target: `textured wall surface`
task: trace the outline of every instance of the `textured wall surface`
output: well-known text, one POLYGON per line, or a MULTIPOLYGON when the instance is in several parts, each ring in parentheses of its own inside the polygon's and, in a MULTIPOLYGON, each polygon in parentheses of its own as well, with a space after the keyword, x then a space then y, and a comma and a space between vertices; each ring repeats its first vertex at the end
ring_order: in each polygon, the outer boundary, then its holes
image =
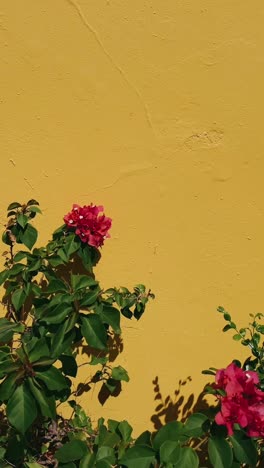
MULTIPOLYGON (((3 224, 6 205, 13 200, 23 201, 33 197, 40 201, 45 215, 37 222, 41 233, 39 242, 46 240, 74 202, 104 204, 106 213, 114 219, 112 238, 105 246, 101 263, 97 269, 103 285, 130 285, 144 281, 157 295, 141 322, 124 323, 124 350, 117 361, 128 369, 131 379, 119 397, 108 400, 102 408, 97 401, 96 390, 82 395, 80 400, 94 419, 100 415, 117 419, 127 418, 139 431, 152 426, 150 419, 158 402, 154 400, 152 380, 158 375, 162 396, 173 395, 179 380, 191 376, 193 380, 184 387, 185 398, 193 392, 197 397, 207 380, 199 371, 210 365, 223 367, 234 357, 245 356, 245 351, 228 336, 221 333, 222 320, 214 311, 219 304, 224 305, 242 325, 247 319, 247 313, 263 311, 264 215, 263 201, 264 141, 263 135, 264 21, 264 1, 256 0, 253 9, 250 2, 229 0, 0 0, 0 114, 1 186, 0 219, 3 224)), ((89 371, 82 370, 82 380, 89 378, 89 371)))

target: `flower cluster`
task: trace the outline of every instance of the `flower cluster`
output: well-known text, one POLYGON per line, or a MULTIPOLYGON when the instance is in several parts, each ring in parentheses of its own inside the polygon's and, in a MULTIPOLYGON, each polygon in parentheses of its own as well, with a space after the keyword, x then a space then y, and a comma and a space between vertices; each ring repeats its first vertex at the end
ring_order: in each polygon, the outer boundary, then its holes
POLYGON ((104 239, 110 237, 108 232, 111 227, 112 221, 113 220, 100 213, 104 211, 103 206, 98 206, 91 204, 87 207, 86 205, 82 207, 76 204, 74 204, 71 212, 64 216, 64 221, 67 226, 74 229, 77 236, 78 235, 83 242, 88 244, 94 247, 99 247, 103 245, 104 239))
POLYGON ((257 386, 259 383, 259 378, 257 372, 251 371, 245 371, 238 367, 235 363, 231 363, 227 368, 218 370, 216 374, 216 383, 214 387, 219 391, 218 397, 221 404, 221 408, 214 419, 218 425, 225 425, 229 435, 233 435, 234 424, 239 424, 241 427, 246 429, 248 435, 252 437, 264 437, 264 393, 257 386))

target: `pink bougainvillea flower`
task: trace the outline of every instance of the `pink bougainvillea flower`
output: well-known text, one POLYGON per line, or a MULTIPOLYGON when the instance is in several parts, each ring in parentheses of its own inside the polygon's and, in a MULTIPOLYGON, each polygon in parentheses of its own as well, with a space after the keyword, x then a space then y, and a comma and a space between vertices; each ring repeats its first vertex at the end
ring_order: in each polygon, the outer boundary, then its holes
MULTIPOLYGON (((216 376, 216 381, 215 388, 221 389, 225 391, 226 395, 230 397, 237 395, 244 394, 250 394, 254 393, 259 392, 256 386, 259 382, 259 378, 257 372, 251 371, 244 371, 233 362, 225 369, 221 369, 217 371, 216 376)), ((260 391, 262 397, 264 394, 260 391)))
POLYGON ((248 406, 246 401, 242 398, 235 401, 227 397, 223 397, 221 400, 221 410, 216 414, 215 420, 218 425, 225 425, 228 431, 228 435, 232 435, 234 426, 235 423, 239 424, 242 428, 246 427, 248 423, 248 416, 247 418, 248 406))
POLYGON ((249 407, 248 416, 247 434, 251 437, 264 437, 264 404, 257 404, 249 407))
POLYGON ((72 210, 64 216, 64 222, 69 228, 73 228, 75 232, 80 238, 83 242, 95 247, 101 247, 104 243, 105 238, 111 237, 108 232, 112 224, 112 220, 101 213, 104 211, 103 206, 98 206, 91 204, 87 206, 85 205, 82 207, 74 203, 72 210))
POLYGON ((229 435, 233 434, 234 423, 239 424, 242 428, 246 428, 247 434, 253 437, 264 436, 264 393, 257 386, 259 383, 259 378, 257 372, 251 371, 245 371, 232 362, 226 369, 220 369, 216 374, 216 379, 215 388, 224 391, 224 396, 219 394, 218 397, 221 407, 215 418, 217 424, 226 426, 229 435))
POLYGON ((216 388, 219 388, 225 391, 227 395, 232 396, 243 392, 243 386, 245 379, 244 371, 233 363, 232 363, 225 369, 221 369, 217 371, 216 376, 216 388))

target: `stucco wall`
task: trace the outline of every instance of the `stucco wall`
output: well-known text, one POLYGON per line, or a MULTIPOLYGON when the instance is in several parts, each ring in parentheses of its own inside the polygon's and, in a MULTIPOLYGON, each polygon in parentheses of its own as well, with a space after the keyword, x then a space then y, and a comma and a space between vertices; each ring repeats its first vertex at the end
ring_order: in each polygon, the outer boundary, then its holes
POLYGON ((155 408, 152 380, 158 375, 163 396, 173 395, 179 380, 191 375, 192 379, 184 388, 185 395, 198 394, 207 380, 199 371, 209 365, 220 366, 227 365, 234 356, 241 357, 246 352, 221 332, 222 321, 214 311, 219 304, 225 305, 242 325, 250 312, 263 311, 263 266, 264 262, 263 181, 264 156, 263 118, 264 39, 263 35, 264 1, 212 0, 0 0, 0 111, 1 189, 0 212, 3 223, 5 206, 15 199, 23 201, 33 197, 40 201, 45 215, 37 221, 41 233, 40 242, 46 240, 74 202, 104 204, 107 214, 113 218, 112 239, 105 244, 101 264, 97 269, 103 285, 130 285, 144 281, 157 294, 140 323, 124 323, 124 350, 118 362, 128 368, 131 379, 118 399, 111 399, 101 408, 94 391, 81 396, 81 401, 94 418, 100 415, 117 419, 127 418, 139 431, 152 426, 150 420, 155 408))

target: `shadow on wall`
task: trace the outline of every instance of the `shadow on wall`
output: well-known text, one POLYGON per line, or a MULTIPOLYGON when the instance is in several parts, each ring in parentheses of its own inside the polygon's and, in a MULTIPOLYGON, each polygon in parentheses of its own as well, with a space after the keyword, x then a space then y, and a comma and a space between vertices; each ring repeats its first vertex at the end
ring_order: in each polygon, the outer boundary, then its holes
MULTIPOLYGON (((99 391, 98 396, 98 400, 103 406, 110 396, 117 397, 120 393, 122 389, 122 385, 120 381, 114 381, 113 390, 111 392, 103 381, 103 376, 101 372, 96 368, 94 375, 85 382, 80 382, 77 387, 76 391, 74 392, 74 396, 78 397, 85 393, 89 392, 92 389, 91 384, 94 384, 98 382, 102 382, 102 385, 99 391)), ((124 348, 123 341, 121 336, 113 333, 109 336, 108 343, 110 352, 109 353, 109 362, 113 363, 120 353, 122 353, 124 348)), ((105 353, 103 351, 99 351, 87 345, 77 344, 77 349, 80 354, 86 354, 90 361, 91 358, 100 358, 104 357, 105 353)), ((82 365, 86 365, 88 362, 82 365)), ((107 368, 105 370, 107 373, 107 368)), ((113 381, 111 378, 110 381, 113 381)))
MULTIPOLYGON (((154 401, 158 403, 153 414, 150 419, 154 426, 154 431, 158 431, 161 427, 170 422, 175 421, 180 421, 184 422, 192 413, 203 413, 208 414, 212 411, 212 406, 208 404, 205 398, 205 388, 196 399, 193 393, 186 397, 182 393, 185 386, 192 382, 192 378, 189 376, 184 380, 179 380, 178 385, 172 396, 169 395, 165 396, 162 395, 159 383, 159 379, 157 375, 152 382, 154 386, 154 401)), ((199 458, 199 466, 207 467, 211 465, 208 460, 208 452, 207 439, 205 438, 201 438, 195 448, 196 452, 199 458)))
MULTIPOLYGON (((101 387, 98 393, 98 400, 103 406, 109 397, 117 397, 122 390, 122 384, 120 380, 115 380, 109 377, 109 366, 100 362, 106 355, 109 350, 109 363, 113 364, 118 356, 123 352, 124 346, 123 341, 121 336, 111 331, 108 340, 108 351, 99 350, 86 345, 79 341, 74 344, 74 351, 80 355, 85 355, 87 361, 79 365, 79 367, 89 365, 92 372, 85 381, 77 383, 77 387, 72 393, 73 396, 78 397, 89 392, 95 383, 101 383, 101 387), (111 385, 107 386, 106 381, 111 385), (94 365, 91 365, 92 360, 94 365)), ((174 392, 173 396, 167 395, 165 398, 161 393, 158 376, 153 380, 154 390, 154 399, 157 403, 154 414, 150 418, 154 426, 154 430, 158 430, 165 424, 169 422, 179 420, 184 421, 191 413, 205 411, 210 408, 204 397, 204 392, 201 393, 196 400, 193 393, 186 398, 182 393, 182 388, 192 381, 190 375, 184 380, 179 380, 177 388, 174 392)), ((73 260, 66 266, 58 266, 56 272, 59 278, 70 283, 71 274, 89 274, 83 265, 81 259, 75 254, 73 260)), ((11 293, 6 293, 2 302, 7 306, 7 318, 9 313, 9 306, 11 303, 11 293)), ((30 295, 25 304, 26 311, 30 311, 32 307, 32 298, 30 295)), ((95 250, 93 261, 93 265, 97 264, 100 258, 100 253, 95 250)), ((45 290, 47 283, 44 278, 40 282, 32 281, 38 284, 45 290)), ((71 375, 74 377, 77 370, 73 368, 71 375)), ((3 285, 7 292, 8 284, 3 285)), ((70 361, 66 364, 70 367, 70 361)), ((94 274, 90 274, 94 278, 94 274)))
POLYGON ((155 409, 155 413, 150 418, 154 426, 154 430, 159 430, 164 425, 169 422, 179 420, 184 421, 194 412, 204 412, 208 411, 210 407, 205 399, 205 393, 203 392, 195 399, 194 393, 186 397, 180 393, 182 393, 182 388, 192 381, 191 377, 189 376, 184 380, 179 380, 177 388, 174 392, 173 396, 167 395, 168 396, 163 396, 160 388, 158 375, 153 381, 154 389, 154 400, 158 403, 155 409))

